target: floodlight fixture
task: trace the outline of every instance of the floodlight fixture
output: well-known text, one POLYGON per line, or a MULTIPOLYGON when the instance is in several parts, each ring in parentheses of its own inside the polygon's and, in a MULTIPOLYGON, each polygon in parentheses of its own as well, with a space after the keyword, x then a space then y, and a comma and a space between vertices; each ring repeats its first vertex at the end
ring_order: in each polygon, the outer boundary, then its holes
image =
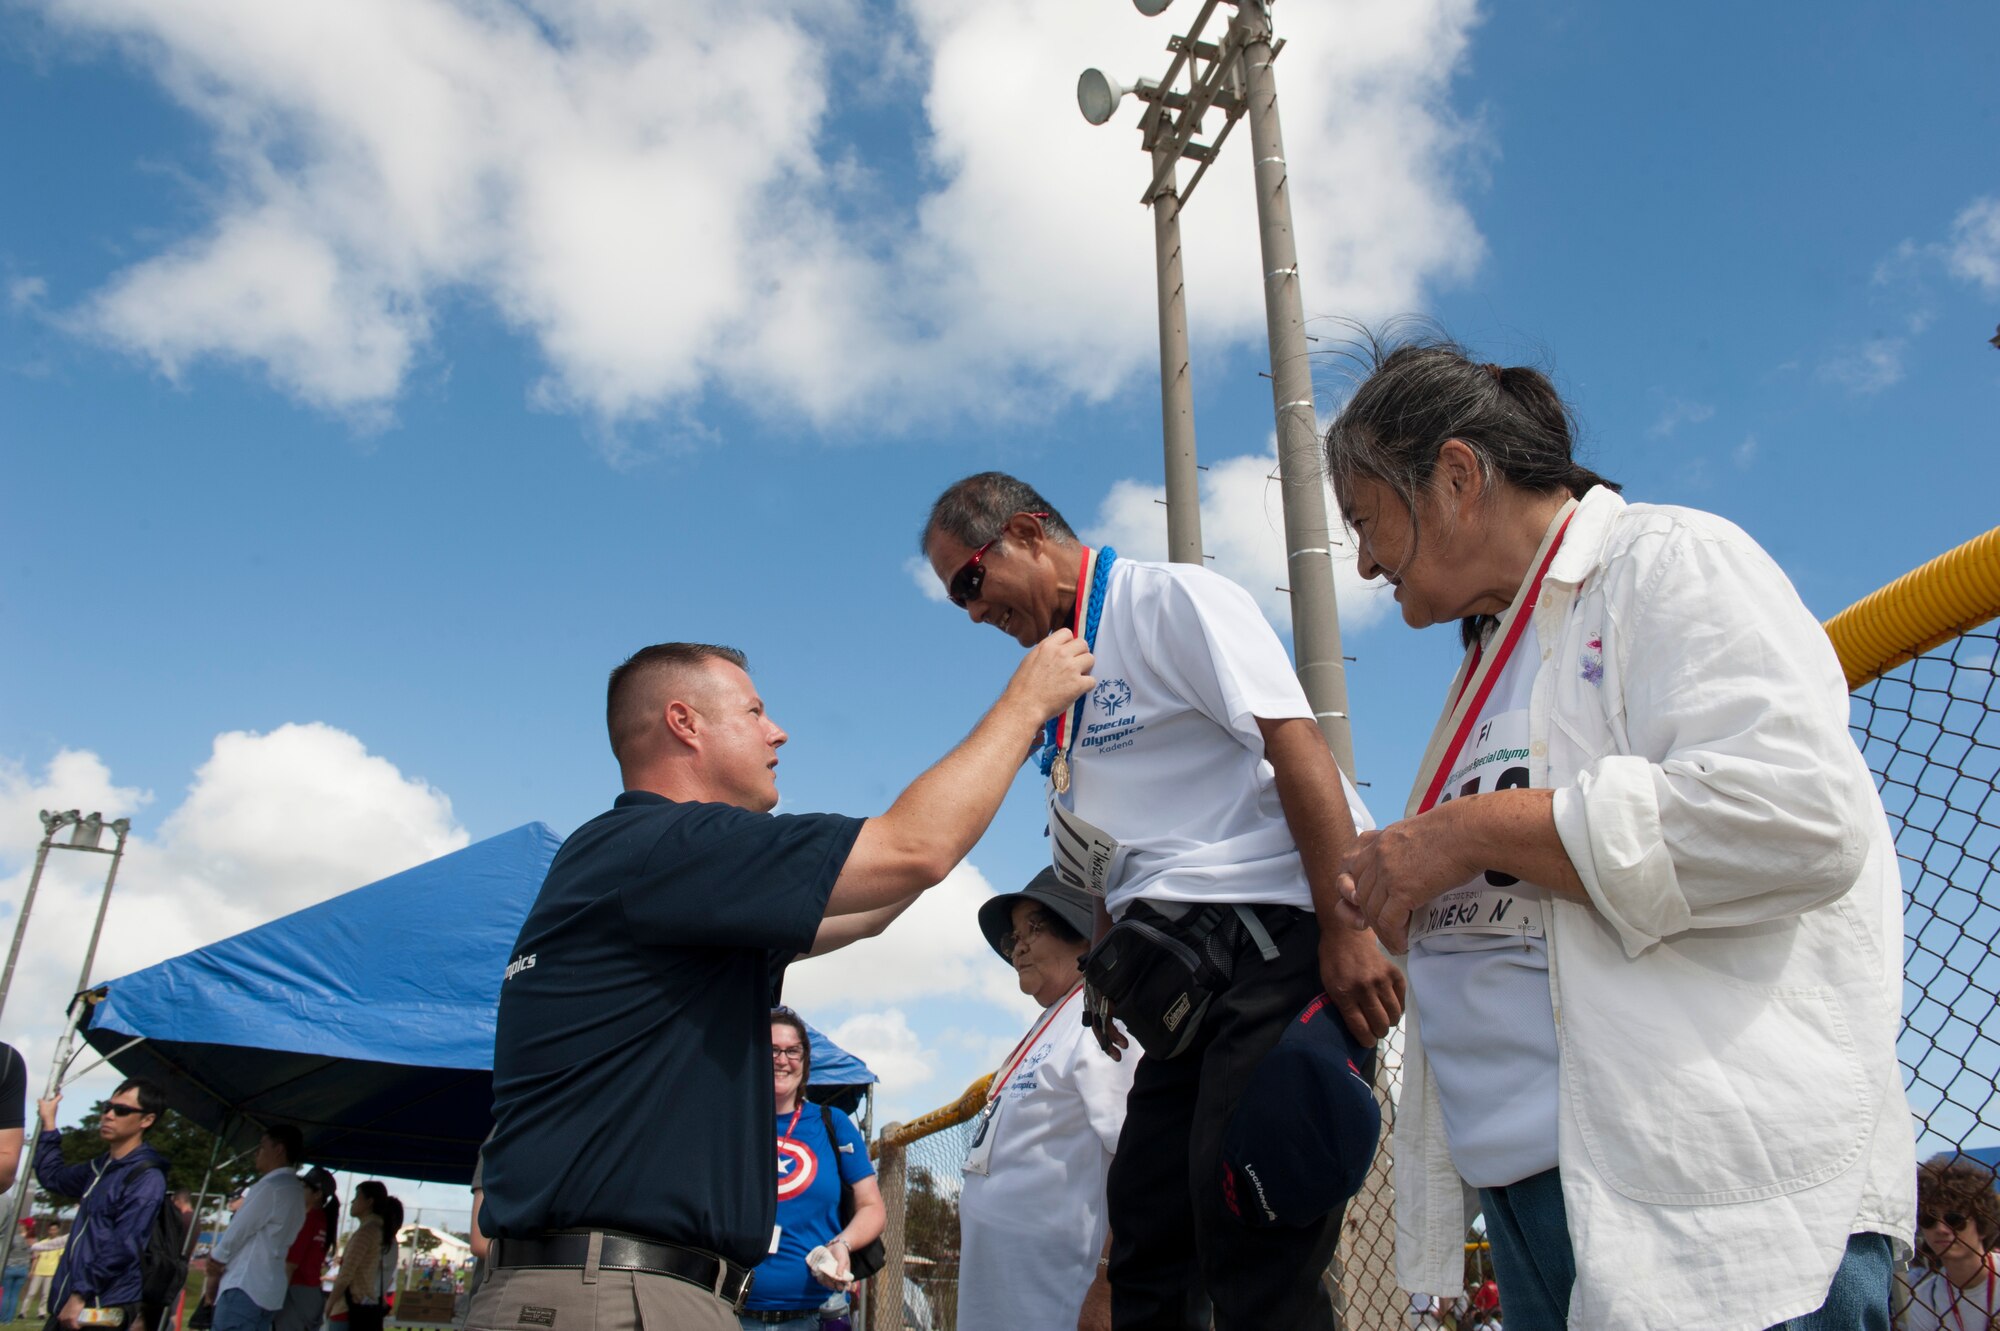
POLYGON ((1155 17, 1164 12, 1173 0, 1134 0, 1135 8, 1143 15, 1149 17, 1155 17))
POLYGON ((1112 116, 1123 97, 1132 90, 1117 83, 1099 69, 1091 68, 1085 70, 1079 77, 1077 85, 1077 98, 1079 109, 1086 121, 1093 125, 1104 125, 1112 116))

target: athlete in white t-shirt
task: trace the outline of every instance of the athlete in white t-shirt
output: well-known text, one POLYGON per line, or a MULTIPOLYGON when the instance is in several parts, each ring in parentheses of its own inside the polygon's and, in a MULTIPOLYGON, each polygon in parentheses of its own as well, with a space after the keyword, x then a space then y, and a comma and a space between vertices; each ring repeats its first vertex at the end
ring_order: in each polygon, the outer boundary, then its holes
POLYGON ((1075 632, 1096 654, 1093 691, 1058 722, 1042 752, 1051 820, 1051 855, 1059 874, 1099 895, 1098 934, 1114 919, 1178 920, 1194 905, 1240 905, 1269 935, 1269 956, 1253 937, 1235 950, 1233 979, 1211 1002, 1196 1042, 1172 1059, 1149 1053, 1138 1065, 1108 1185, 1114 1326, 1208 1326, 1236 1328, 1332 1328, 1331 1308, 1318 1284, 1338 1241, 1340 1211, 1300 1228, 1253 1228, 1228 1212, 1222 1191, 1221 1137, 1247 1079, 1284 1028, 1323 989, 1365 1044, 1382 1038, 1402 1013, 1403 977, 1367 932, 1318 926, 1315 909, 1333 910, 1339 855, 1368 817, 1332 759, 1278 637, 1243 590, 1201 566, 1143 563, 1084 546, 1051 504, 1026 484, 997 472, 960 480, 937 501, 924 530, 924 553, 955 604, 1029 648, 1056 631, 1075 632))

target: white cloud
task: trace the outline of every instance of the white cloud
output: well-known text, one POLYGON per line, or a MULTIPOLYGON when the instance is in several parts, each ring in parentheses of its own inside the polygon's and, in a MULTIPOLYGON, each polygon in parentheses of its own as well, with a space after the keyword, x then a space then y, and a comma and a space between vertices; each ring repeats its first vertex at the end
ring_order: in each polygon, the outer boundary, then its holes
POLYGON ((1732 452, 1732 461, 1738 470, 1748 470, 1754 462, 1760 447, 1757 437, 1753 434, 1748 434, 1732 452))
POLYGON ((1712 405, 1676 398, 1670 401, 1654 424, 1648 431, 1649 438, 1667 438, 1683 425, 1700 424, 1712 418, 1715 410, 1712 405))
POLYGON ((904 561, 904 570, 927 600, 937 603, 947 603, 949 599, 945 587, 939 581, 927 560, 918 555, 913 555, 904 561))
POLYGON ((21 310, 35 306, 44 300, 47 294, 47 282, 39 277, 13 278, 8 284, 8 301, 11 308, 21 310))
POLYGON ((1870 394, 1882 391, 1899 382, 1904 376, 1903 358, 1907 343, 1901 338, 1875 338, 1854 349, 1831 358, 1820 366, 1821 378, 1859 394, 1870 394))
MULTIPOLYGON (((286 725, 264 735, 236 731, 219 736, 181 803, 150 828, 144 818, 128 840, 92 979, 115 978, 464 846, 468 840, 444 795, 367 751, 357 738, 324 724, 286 725)), ((106 857, 52 851, 5 1012, 9 1039, 27 1054, 38 1089, 79 970, 106 873, 106 857)), ((63 751, 38 775, 17 764, 0 762, 0 891, 6 930, 14 927, 40 831, 36 809, 101 810, 107 819, 134 815, 151 803, 151 794, 115 784, 104 761, 90 752, 63 751)))
POLYGON ((977 910, 994 890, 976 867, 962 862, 942 883, 926 892, 882 934, 822 957, 801 961, 787 970, 785 1001, 812 1019, 815 1011, 877 1006, 931 997, 974 998, 990 1002, 1026 1023, 1039 1008, 1020 992, 1013 969, 997 956, 977 928, 977 910))
POLYGON ((1955 277, 1978 284, 1988 294, 2000 292, 2000 197, 1986 197, 1975 201, 1961 212, 1954 221, 1945 257, 1948 269, 1955 277))
POLYGON ((924 1046, 902 1009, 892 1008, 884 1011, 861 1013, 844 1020, 825 1033, 837 1044, 860 1059, 878 1076, 885 1090, 902 1098, 933 1080, 937 1054, 924 1046))
MULTIPOLYGON (((256 366, 285 392, 317 407, 373 418, 387 411, 433 347, 442 307, 455 298, 483 301, 537 346, 547 371, 532 400, 613 421, 693 411, 715 390, 760 409, 832 422, 889 422, 977 406, 1035 414, 1067 397, 1101 398, 1153 363, 1152 263, 1131 108, 1101 131, 1075 114, 1073 80, 1083 64, 1157 73, 1169 28, 1118 5, 1055 0, 898 0, 895 9, 819 1, 537 0, 502 7, 472 0, 42 0, 58 31, 114 38, 211 132, 219 178, 208 224, 112 276, 69 321, 175 375, 206 357, 256 366), (874 99, 910 112, 921 194, 869 170, 880 143, 842 138, 844 98, 874 99)), ((1287 140, 1307 314, 1371 318, 1423 305, 1426 288, 1468 276, 1484 249, 1453 178, 1476 140, 1445 102, 1476 20, 1473 0, 1324 0, 1279 10, 1287 140)), ((1240 129, 1188 213, 1186 251, 1193 324, 1206 340, 1263 338, 1248 131, 1240 129)))
MULTIPOLYGON (((1284 631, 1291 623, 1290 596, 1279 588, 1289 586, 1280 486, 1274 445, 1271 453, 1216 460, 1201 477, 1202 541, 1211 567, 1249 591, 1269 619, 1284 631)), ((1090 537, 1137 559, 1165 559, 1164 487, 1126 479, 1117 483, 1103 501, 1090 537)), ((1328 489, 1325 499, 1332 529, 1334 588, 1342 625, 1347 631, 1364 629, 1381 618, 1393 603, 1383 584, 1363 581, 1356 571, 1353 544, 1341 521, 1338 507, 1328 489)))

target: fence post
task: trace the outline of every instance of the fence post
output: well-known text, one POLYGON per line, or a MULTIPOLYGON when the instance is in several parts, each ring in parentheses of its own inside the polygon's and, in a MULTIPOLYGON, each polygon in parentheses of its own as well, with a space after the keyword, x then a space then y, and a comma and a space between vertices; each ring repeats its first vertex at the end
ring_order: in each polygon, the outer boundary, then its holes
POLYGON ((868 1331, 901 1331, 903 1324, 903 1288, 906 1235, 907 1149, 895 1141, 900 1124, 889 1124, 884 1127, 877 1162, 877 1176, 886 1211, 885 1227, 882 1237, 886 1259, 884 1267, 873 1280, 868 1306, 868 1331))

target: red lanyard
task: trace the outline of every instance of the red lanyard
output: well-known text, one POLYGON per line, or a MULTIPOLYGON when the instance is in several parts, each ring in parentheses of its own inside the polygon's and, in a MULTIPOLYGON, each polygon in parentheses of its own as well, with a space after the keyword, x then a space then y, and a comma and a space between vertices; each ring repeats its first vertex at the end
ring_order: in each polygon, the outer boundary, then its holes
POLYGON ((1019 1065, 1034 1046, 1037 1039, 1066 1005, 1083 988, 1080 980, 1062 999, 1048 1010, 1016 1047, 1004 1069, 989 1084, 987 1098, 990 1102, 999 1095, 1019 1065))
MULTIPOLYGON (((1437 766, 1418 813, 1426 812, 1436 804, 1449 775, 1532 616, 1544 580, 1560 547, 1570 519, 1566 518, 1536 573, 1528 593, 1512 620, 1495 654, 1494 660, 1437 766)), ((1478 671, 1483 655, 1483 646, 1476 647, 1459 694, 1453 701, 1454 708, 1478 671)))
POLYGON ((780 1135, 781 1139, 795 1139, 794 1134, 803 1111, 804 1103, 803 1088, 800 1089, 799 1100, 787 1129, 780 1135))
MULTIPOLYGON (((1986 1259, 1987 1288, 1983 1304, 1983 1312, 1990 1322, 1994 1309, 1995 1275, 1992 1256, 1989 1254, 1986 1259)), ((1952 1286, 1952 1299, 1950 1310, 1960 1331, 1966 1331, 1960 1307, 1961 1297, 1959 1287, 1945 1275, 1946 1283, 1952 1286)))

